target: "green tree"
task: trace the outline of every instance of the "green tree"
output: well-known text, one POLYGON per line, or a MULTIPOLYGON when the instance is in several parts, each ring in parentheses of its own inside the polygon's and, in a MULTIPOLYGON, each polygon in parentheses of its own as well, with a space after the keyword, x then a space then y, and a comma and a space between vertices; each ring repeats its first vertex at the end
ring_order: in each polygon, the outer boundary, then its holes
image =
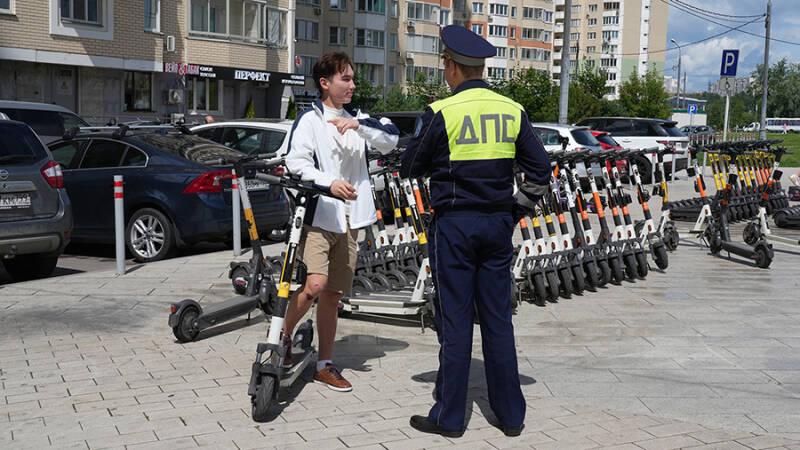
POLYGON ((513 78, 508 80, 501 79, 492 81, 491 86, 493 90, 512 99, 521 104, 527 113, 530 120, 534 122, 548 122, 557 120, 558 112, 558 91, 547 72, 532 69, 518 71, 513 78))
POLYGON ((295 120, 297 115, 297 110, 296 105, 293 99, 293 97, 289 97, 289 102, 287 108, 286 119, 293 120, 295 120))
MULTIPOLYGON (((730 98, 729 119, 729 128, 746 125, 756 120, 754 112, 747 105, 747 101, 751 94, 745 93, 740 93, 730 98)), ((709 102, 706 107, 707 119, 708 124, 721 131, 723 130, 725 98, 715 95, 709 102)))
POLYGON ((366 75, 363 71, 359 71, 354 74, 354 82, 356 87, 350 103, 353 107, 367 111, 372 111, 374 107, 380 99, 381 97, 382 86, 377 86, 367 79, 366 75))
POLYGON ((663 86, 663 76, 652 66, 644 76, 640 77, 635 71, 631 73, 630 77, 621 84, 619 103, 632 116, 636 117, 657 118, 666 119, 671 113, 671 109, 667 102, 668 95, 663 86))
POLYGON ((447 85, 442 80, 437 77, 430 79, 422 72, 417 72, 413 81, 407 83, 407 94, 413 105, 418 105, 420 109, 434 101, 449 97, 452 93, 447 85))
MULTIPOLYGON (((769 71, 767 105, 767 117, 800 117, 800 63, 791 63, 785 58, 770 66, 769 71)), ((758 65, 753 75, 755 81, 751 86, 750 94, 760 105, 763 81, 763 65, 758 65)))
POLYGON ((405 93, 401 85, 393 85, 388 91, 386 97, 379 100, 374 107, 374 111, 379 111, 383 112, 392 111, 414 111, 423 109, 426 103, 421 102, 417 97, 413 97, 405 93))
POLYGON ((246 110, 244 114, 244 118, 246 118, 250 119, 255 118, 254 102, 253 98, 250 98, 246 106, 246 110))
POLYGON ((571 79, 569 92, 568 115, 568 122, 575 123, 586 117, 610 115, 607 113, 612 109, 611 102, 603 98, 607 91, 606 84, 606 72, 583 64, 575 77, 571 79))

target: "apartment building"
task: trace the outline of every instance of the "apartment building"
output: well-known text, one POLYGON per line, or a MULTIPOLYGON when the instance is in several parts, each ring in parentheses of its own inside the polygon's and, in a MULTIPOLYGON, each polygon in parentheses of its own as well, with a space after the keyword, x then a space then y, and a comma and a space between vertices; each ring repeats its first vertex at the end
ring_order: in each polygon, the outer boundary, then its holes
POLYGON ((0 99, 43 102, 60 104, 97 123, 102 123, 113 117, 120 119, 166 117, 176 113, 198 116, 242 117, 252 101, 256 116, 275 117, 284 114, 292 86, 307 86, 306 76, 294 74, 292 28, 292 0, 0 0, 0 99))
MULTIPOLYGON (((663 76, 664 71, 668 6, 666 2, 655 0, 573 0, 570 12, 569 37, 570 70, 574 71, 578 64, 602 68, 606 73, 609 96, 613 98, 618 95, 619 84, 633 73, 644 75, 652 66, 663 76)), ((555 0, 555 33, 552 77, 559 80, 561 69, 561 54, 563 50, 565 38, 565 0, 555 0)))

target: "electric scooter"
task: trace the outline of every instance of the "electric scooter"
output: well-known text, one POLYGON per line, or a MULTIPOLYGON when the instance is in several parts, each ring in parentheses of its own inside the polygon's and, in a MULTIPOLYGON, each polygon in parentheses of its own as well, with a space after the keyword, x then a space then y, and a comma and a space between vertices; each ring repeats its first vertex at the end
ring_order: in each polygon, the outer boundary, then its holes
POLYGON ((292 341, 292 367, 287 369, 283 367, 287 348, 282 345, 283 328, 290 295, 291 278, 293 274, 307 206, 312 197, 322 195, 340 200, 327 189, 302 180, 297 176, 281 177, 258 173, 256 178, 275 186, 281 186, 293 197, 295 209, 292 217, 289 235, 266 341, 258 343, 256 357, 253 364, 247 393, 251 398, 253 420, 258 422, 267 421, 269 408, 278 397, 279 388, 292 385, 306 367, 316 359, 316 350, 311 344, 314 337, 312 321, 308 320, 299 326, 292 341))
MULTIPOLYGON (((273 279, 274 266, 264 257, 249 197, 247 184, 245 178, 241 178, 241 182, 239 187, 244 216, 247 223, 252 253, 249 262, 232 263, 230 274, 234 284, 234 289, 240 294, 227 300, 209 305, 205 309, 194 299, 186 299, 172 305, 168 323, 179 342, 189 342, 194 340, 203 329, 215 326, 245 314, 248 321, 254 310, 259 309, 267 316, 271 316, 277 292, 273 279)), ((221 160, 209 161, 212 165, 221 165, 227 163, 233 163, 236 174, 244 175, 255 168, 261 169, 274 167, 283 163, 283 157, 267 161, 257 161, 258 156, 247 156, 234 161, 221 160)), ((298 282, 304 282, 305 274, 304 265, 296 276, 298 282)))

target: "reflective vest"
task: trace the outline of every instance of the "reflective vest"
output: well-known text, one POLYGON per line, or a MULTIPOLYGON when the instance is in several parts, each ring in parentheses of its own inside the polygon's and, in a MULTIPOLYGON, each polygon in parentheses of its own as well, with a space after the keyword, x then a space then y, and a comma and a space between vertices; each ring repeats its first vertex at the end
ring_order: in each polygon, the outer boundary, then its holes
POLYGON ((444 120, 448 138, 451 161, 514 159, 516 151, 515 142, 519 133, 522 120, 523 106, 486 88, 470 88, 450 97, 434 102, 430 106, 434 113, 441 113, 444 120))

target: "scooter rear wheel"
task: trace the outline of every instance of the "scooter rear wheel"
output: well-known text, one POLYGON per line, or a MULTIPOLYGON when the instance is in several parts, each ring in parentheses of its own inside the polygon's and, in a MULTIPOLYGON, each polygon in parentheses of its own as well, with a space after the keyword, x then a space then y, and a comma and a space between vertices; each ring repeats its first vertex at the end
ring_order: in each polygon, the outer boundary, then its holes
POLYGON ((638 271, 637 266, 637 260, 633 253, 630 253, 623 256, 625 268, 625 275, 626 279, 631 280, 635 279, 637 275, 638 271))
POLYGON ((529 283, 533 285, 531 290, 533 294, 531 298, 534 304, 540 306, 544 306, 548 298, 547 287, 546 287, 544 274, 540 273, 533 273, 529 278, 529 283))
POLYGON ((645 251, 640 251, 635 254, 637 265, 637 273, 639 277, 644 278, 647 276, 649 267, 648 266, 647 257, 645 251))
POLYGON ((625 272, 623 268, 623 264, 621 260, 618 256, 612 256, 609 261, 611 268, 613 282, 620 285, 625 278, 625 272))
POLYGON ((756 255, 756 265, 760 268, 768 268, 772 261, 773 257, 773 253, 770 247, 765 243, 761 240, 754 248, 756 255))
POLYGON ((672 251, 676 250, 679 244, 680 235, 674 225, 670 222, 665 225, 662 239, 665 245, 667 250, 672 251))
POLYGON ((598 266, 600 273, 600 283, 597 284, 600 287, 604 286, 612 280, 612 273, 607 259, 602 259, 598 261, 598 266))
POLYGON ((583 293, 585 289, 585 281, 586 275, 581 264, 577 264, 572 267, 573 280, 572 278, 573 292, 579 295, 583 293))
POLYGON ((177 340, 182 343, 193 341, 199 333, 199 329, 194 324, 194 322, 200 314, 200 310, 194 306, 186 306, 180 314, 178 324, 173 329, 173 333, 177 340))
POLYGON ((560 296, 567 299, 571 297, 573 290, 572 275, 570 269, 567 267, 561 268, 558 272, 558 276, 560 283, 560 296))
POLYGON ((267 421, 270 407, 274 398, 274 391, 276 387, 275 378, 272 376, 266 375, 262 375, 256 387, 256 394, 251 398, 252 404, 252 417, 255 422, 263 422, 267 421))
POLYGON ((602 279, 599 268, 596 262, 591 260, 584 264, 583 269, 586 275, 585 280, 586 287, 590 289, 594 289, 597 287, 602 285, 602 279))
POLYGON ((668 267, 669 262, 668 259, 668 255, 666 245, 655 245, 652 250, 652 255, 655 263, 658 268, 665 271, 668 267))
POLYGON ((546 272, 547 286, 547 301, 552 302, 556 302, 560 294, 560 282, 558 274, 553 270, 546 272))

